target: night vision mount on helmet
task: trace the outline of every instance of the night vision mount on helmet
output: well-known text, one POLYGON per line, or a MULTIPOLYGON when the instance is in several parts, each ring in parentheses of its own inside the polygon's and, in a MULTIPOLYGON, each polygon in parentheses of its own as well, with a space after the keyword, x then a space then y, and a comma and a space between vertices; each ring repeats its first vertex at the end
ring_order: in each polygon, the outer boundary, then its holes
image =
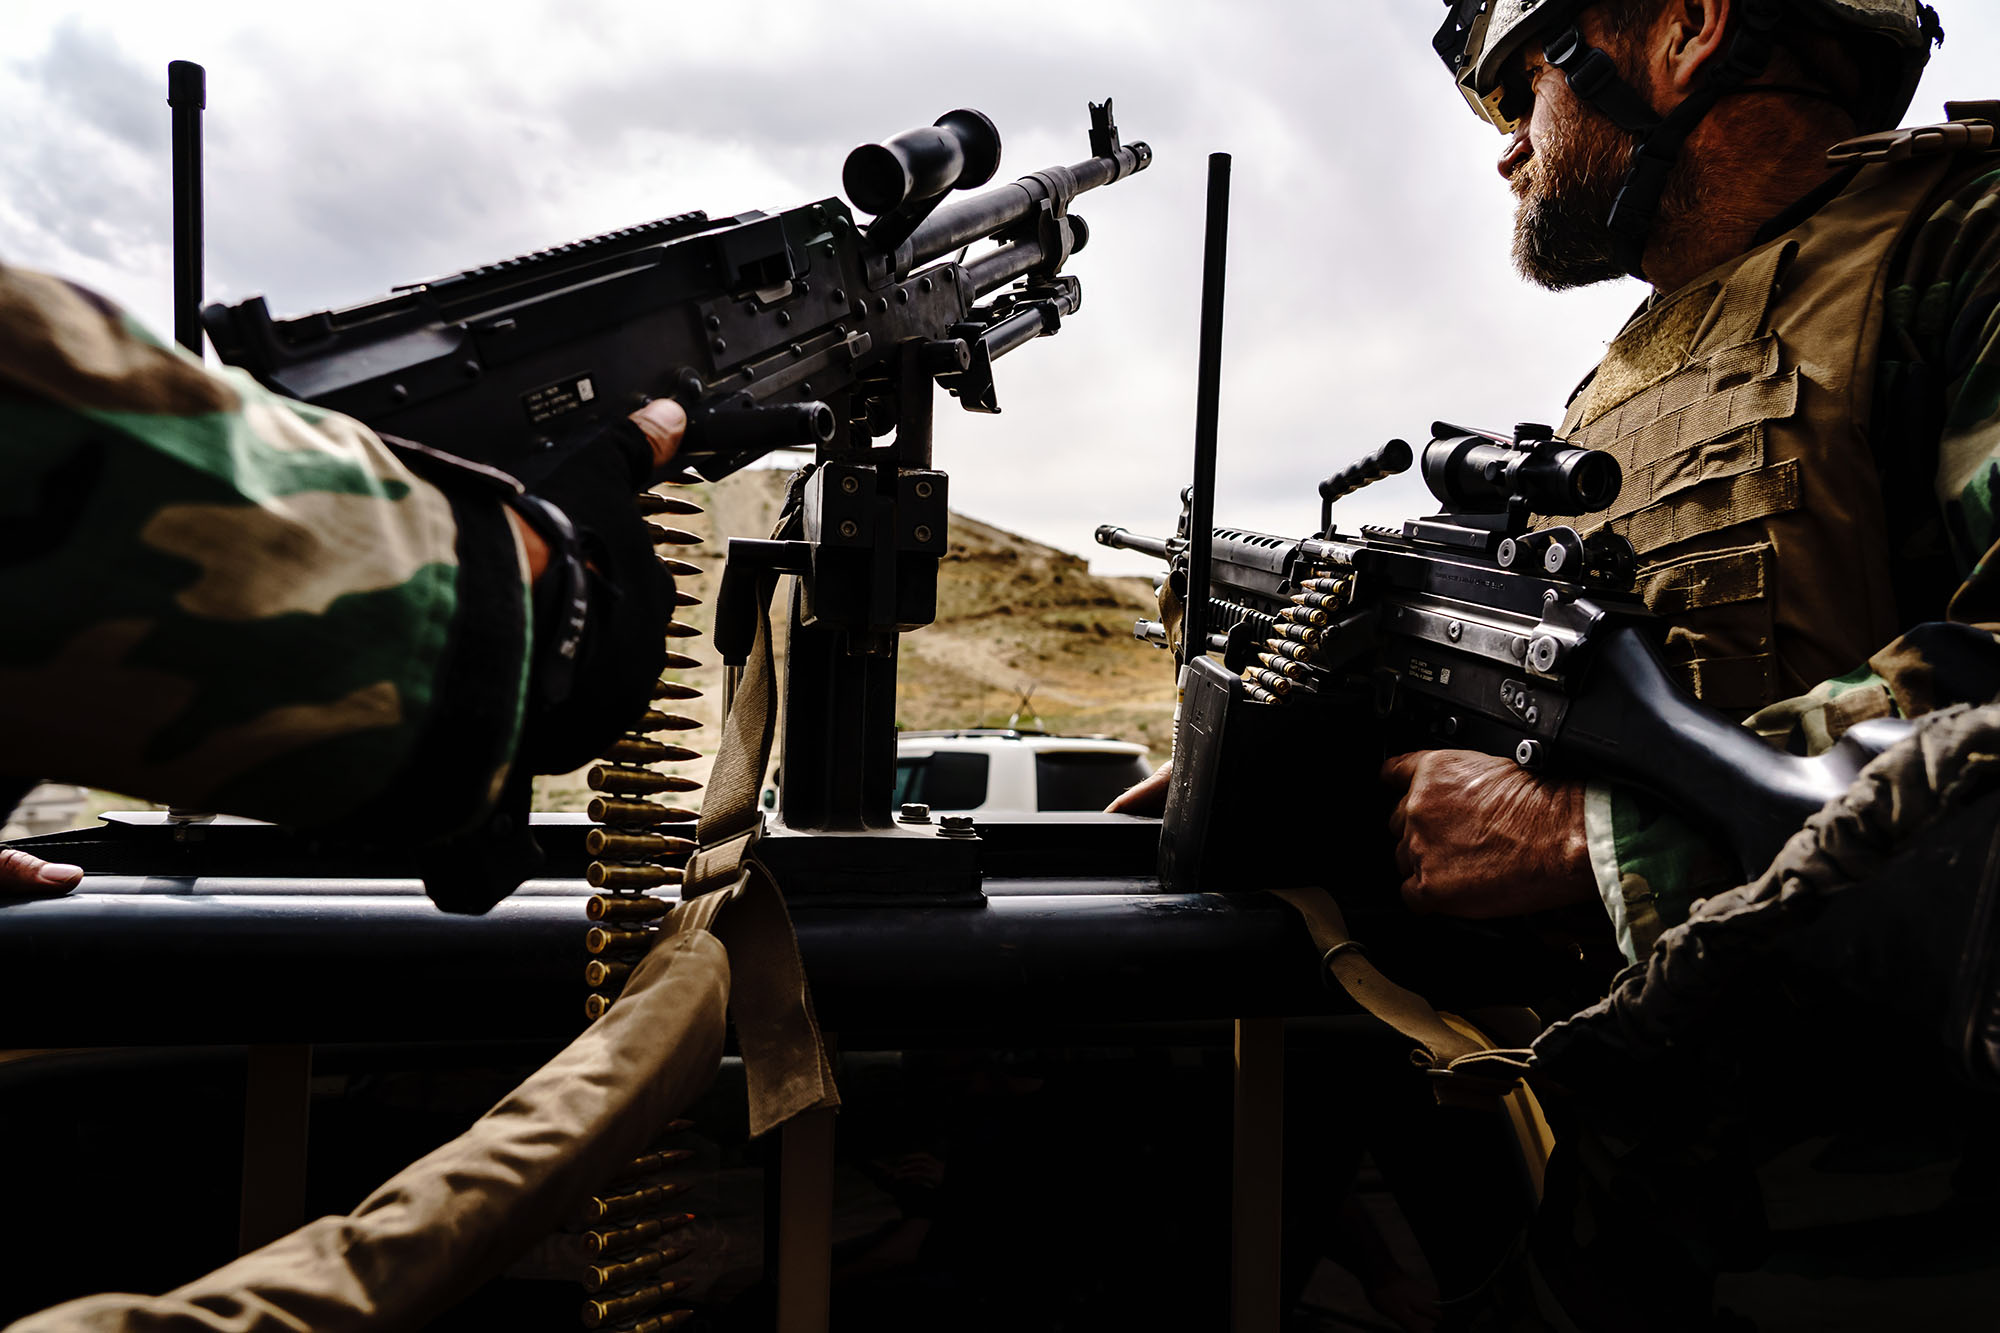
POLYGON ((1637 141, 1628 172, 1608 219, 1621 268, 1641 278, 1640 265, 1669 174, 1689 134, 1720 98, 1741 90, 1768 67, 1781 21, 1789 12, 1817 26, 1871 34, 1886 40, 1899 55, 1897 81, 1869 108, 1855 110, 1863 132, 1892 128, 1907 110, 1932 47, 1944 36, 1935 10, 1918 0, 1737 0, 1727 43, 1690 95, 1662 115, 1622 76, 1610 54, 1584 40, 1577 19, 1598 0, 1446 0, 1449 12, 1432 43, 1475 112, 1503 132, 1513 132, 1530 112, 1533 94, 1515 57, 1531 42, 1540 42, 1546 63, 1562 71, 1578 99, 1596 108, 1637 141))

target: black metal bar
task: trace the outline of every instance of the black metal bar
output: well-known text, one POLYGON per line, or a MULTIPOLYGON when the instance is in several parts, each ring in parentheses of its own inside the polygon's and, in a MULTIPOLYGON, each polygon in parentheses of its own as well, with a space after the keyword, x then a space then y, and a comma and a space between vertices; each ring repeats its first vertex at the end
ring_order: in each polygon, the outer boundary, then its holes
POLYGON ((1209 158, 1194 469, 1190 507, 1188 586, 1185 593, 1183 666, 1205 653, 1207 609, 1216 470, 1231 156, 1215 152, 1209 158))
POLYGON ((190 61, 173 61, 169 63, 169 104, 172 109, 174 289, 174 340, 199 357, 202 353, 203 328, 200 317, 204 278, 203 174, 201 117, 205 106, 205 68, 190 61))
POLYGON ((1064 168, 1054 168, 939 208, 910 237, 914 266, 923 264, 990 237, 1007 227, 1034 216, 1043 201, 1060 192, 1067 199, 1115 181, 1150 164, 1152 150, 1142 142, 1123 146, 1116 158, 1098 157, 1064 168))
POLYGON ((965 271, 975 293, 982 296, 1004 287, 1040 264, 1044 257, 1039 241, 1029 239, 1005 245, 966 264, 965 271))
MULTIPOLYGON (((507 899, 485 917, 450 916, 431 907, 415 881, 383 881, 380 896, 324 897, 310 880, 211 894, 202 880, 181 881, 179 893, 157 893, 143 880, 93 877, 71 897, 0 905, 0 999, 9 1014, 9 1040, 23 1046, 462 1040, 566 1040, 582 1026, 582 882, 571 895, 507 899), (60 1006, 32 1002, 49 993, 66 995, 60 1006)), ((1052 881, 988 882, 989 904, 982 909, 795 908, 795 921, 820 1015, 828 1027, 953 1035, 1008 1025, 1218 1019, 1236 1014, 1341 1012, 1345 1006, 1320 983, 1309 938, 1290 909, 1266 897, 1081 891, 1093 886, 1052 881)))

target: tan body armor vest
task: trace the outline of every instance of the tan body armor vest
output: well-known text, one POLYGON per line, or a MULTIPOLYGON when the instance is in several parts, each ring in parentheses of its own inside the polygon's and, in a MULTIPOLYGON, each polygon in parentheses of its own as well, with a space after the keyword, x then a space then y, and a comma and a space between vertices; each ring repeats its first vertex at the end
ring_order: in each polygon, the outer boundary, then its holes
POLYGON ((1572 441, 1612 452, 1625 470, 1617 503, 1579 529, 1608 527, 1630 539, 1640 558, 1638 592, 1667 624, 1667 664, 1699 698, 1727 712, 1746 713, 1857 667, 1900 631, 1889 574, 1889 541, 1869 432, 1889 272, 1900 241, 1965 159, 1946 153, 1927 160, 1866 164, 1847 188, 1800 225, 1653 303, 1629 323, 1571 401, 1561 433, 1572 441))

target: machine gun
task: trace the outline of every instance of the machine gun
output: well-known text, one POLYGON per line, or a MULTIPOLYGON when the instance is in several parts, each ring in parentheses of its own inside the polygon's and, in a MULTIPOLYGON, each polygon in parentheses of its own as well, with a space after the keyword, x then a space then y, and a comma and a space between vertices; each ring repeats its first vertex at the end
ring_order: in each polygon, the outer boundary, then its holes
MULTIPOLYGON (((1334 791, 1335 781, 1369 783, 1385 755, 1441 746, 1512 756, 1523 768, 1596 776, 1645 787, 1724 838, 1747 877, 1760 871, 1811 813, 1844 790, 1862 765, 1907 730, 1898 722, 1863 723, 1827 754, 1811 759, 1782 754, 1679 689, 1655 652, 1655 621, 1631 590, 1637 561, 1625 539, 1603 529, 1586 538, 1569 526, 1534 526, 1532 516, 1580 516, 1615 502, 1622 476, 1613 456, 1555 440, 1547 426, 1520 425, 1510 437, 1438 423, 1422 453, 1422 477, 1444 508, 1438 515, 1345 536, 1332 525, 1331 504, 1346 494, 1411 466, 1414 451, 1400 439, 1321 483, 1321 529, 1312 537, 1288 538, 1223 527, 1210 532, 1208 587, 1187 587, 1195 543, 1185 512, 1179 533, 1163 540, 1102 526, 1097 542, 1168 560, 1166 605, 1185 597, 1196 640, 1183 642, 1182 694, 1161 852, 1161 876, 1171 888, 1194 889, 1212 852, 1256 848, 1259 870, 1296 882, 1324 881, 1326 848, 1380 841, 1379 810, 1334 791)), ((1164 644, 1178 635, 1162 622, 1139 622, 1137 636, 1164 644)))
POLYGON ((1089 238, 1084 220, 1068 212, 1073 197, 1146 168, 1152 156, 1146 143, 1121 144, 1110 100, 1091 107, 1090 158, 941 208, 947 194, 987 184, 1000 163, 1000 136, 987 116, 965 109, 847 156, 842 182, 857 207, 878 216, 864 228, 838 198, 718 220, 687 212, 404 287, 358 305, 274 321, 263 297, 205 308, 201 319, 220 356, 276 391, 464 457, 521 469, 542 453, 585 438, 655 397, 676 397, 691 415, 678 463, 713 481, 778 448, 842 443, 853 449, 902 426, 913 375, 926 388, 934 376, 971 411, 998 412, 991 361, 1059 325, 1080 303, 1079 285, 1059 271, 1089 238), (968 263, 937 261, 989 240, 998 246, 968 263))
MULTIPOLYGON (((946 195, 988 183, 1000 163, 1000 135, 985 115, 961 108, 926 127, 854 149, 842 168, 846 194, 875 220, 863 227, 837 198, 717 221, 691 212, 418 284, 356 306, 274 322, 262 298, 206 309, 202 319, 220 354, 275 390, 443 450, 533 476, 552 458, 654 397, 673 396, 689 411, 689 430, 674 463, 711 482, 780 447, 814 448, 791 541, 733 541, 715 619, 719 648, 735 664, 749 646, 753 591, 764 574, 801 574, 790 639, 781 789, 787 829, 901 832, 891 816, 897 635, 935 619, 937 564, 947 547, 948 478, 931 467, 934 380, 972 411, 999 412, 992 361, 1034 339, 1055 333, 1081 303, 1079 280, 1060 271, 1090 235, 1071 200, 1148 167, 1148 145, 1121 142, 1110 99, 1090 107, 1089 157, 947 205, 946 195)), ((981 901, 968 849, 953 844, 952 871, 914 875, 952 901, 981 901)), ((693 817, 693 811, 606 799, 598 804, 631 827, 693 817)), ((921 870, 938 855, 928 846, 886 853, 921 870)), ((652 783, 656 775, 617 772, 606 781, 652 783)), ((641 739, 634 756, 661 752, 641 739)))

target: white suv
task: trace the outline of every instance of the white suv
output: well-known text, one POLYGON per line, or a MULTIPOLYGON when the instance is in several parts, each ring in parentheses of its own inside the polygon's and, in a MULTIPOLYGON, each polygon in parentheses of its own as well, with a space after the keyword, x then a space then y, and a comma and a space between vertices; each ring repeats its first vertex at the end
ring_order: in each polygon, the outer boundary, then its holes
POLYGON ((921 803, 938 812, 1013 815, 1055 811, 1100 811, 1118 794, 1152 772, 1149 752, 1143 745, 1100 737, 1055 736, 1033 731, 972 729, 900 732, 893 809, 905 803, 921 803))

